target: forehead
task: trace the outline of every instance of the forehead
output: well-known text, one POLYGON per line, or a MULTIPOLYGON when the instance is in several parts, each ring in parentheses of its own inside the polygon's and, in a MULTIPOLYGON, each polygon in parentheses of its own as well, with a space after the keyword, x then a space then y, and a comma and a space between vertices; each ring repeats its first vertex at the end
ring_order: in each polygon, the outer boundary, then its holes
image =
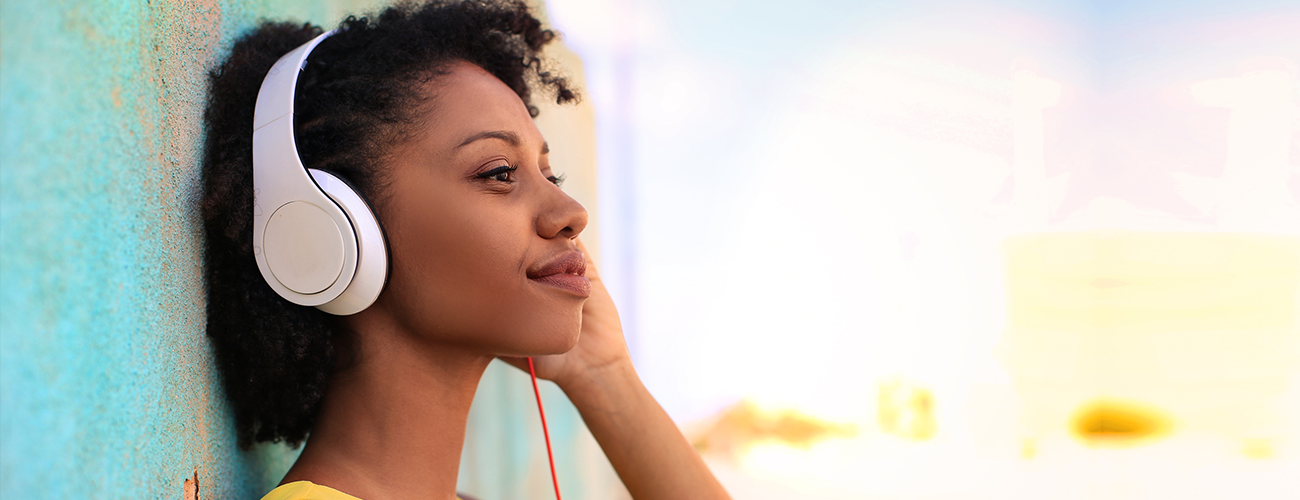
POLYGON ((433 96, 430 125, 430 138, 436 141, 439 148, 452 149, 466 137, 486 131, 510 131, 516 133, 525 144, 531 143, 540 144, 542 139, 525 105, 516 93, 500 80, 480 67, 466 62, 456 62, 447 68, 448 72, 431 83, 433 96))

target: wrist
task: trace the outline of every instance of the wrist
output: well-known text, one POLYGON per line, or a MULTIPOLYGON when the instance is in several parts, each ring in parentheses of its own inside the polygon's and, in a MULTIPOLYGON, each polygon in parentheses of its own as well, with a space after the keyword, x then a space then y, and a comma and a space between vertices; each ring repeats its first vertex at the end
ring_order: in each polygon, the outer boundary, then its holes
POLYGON ((615 361, 605 363, 578 371, 571 376, 555 382, 576 405, 580 400, 589 401, 595 398, 607 398, 621 392, 640 386, 640 380, 629 358, 621 358, 615 361))

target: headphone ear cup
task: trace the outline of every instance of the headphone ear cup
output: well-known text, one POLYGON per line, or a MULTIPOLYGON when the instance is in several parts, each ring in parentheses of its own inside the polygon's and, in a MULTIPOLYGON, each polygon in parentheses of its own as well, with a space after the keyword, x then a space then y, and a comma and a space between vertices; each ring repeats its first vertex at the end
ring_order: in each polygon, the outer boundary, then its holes
POLYGON ((373 304, 385 286, 388 275, 388 252, 384 235, 373 212, 361 196, 345 181, 327 172, 315 169, 307 169, 314 181, 329 197, 343 209, 350 221, 357 239, 357 265, 352 280, 339 297, 315 307, 327 313, 337 315, 350 315, 360 312, 373 304))

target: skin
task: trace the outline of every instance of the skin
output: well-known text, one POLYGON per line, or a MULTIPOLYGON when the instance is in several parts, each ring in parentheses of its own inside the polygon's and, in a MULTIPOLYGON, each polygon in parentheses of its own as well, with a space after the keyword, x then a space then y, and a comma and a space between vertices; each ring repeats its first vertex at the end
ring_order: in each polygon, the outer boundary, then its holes
POLYGON ((538 377, 554 381, 569 397, 635 499, 725 499, 729 497, 688 442, 642 384, 631 363, 616 309, 590 260, 586 258, 589 294, 529 278, 552 261, 584 251, 578 237, 589 221, 585 209, 552 182, 546 144, 519 97, 503 83, 477 66, 459 61, 427 88, 433 103, 413 139, 396 148, 387 165, 387 197, 379 211, 389 240, 392 267, 389 282, 376 303, 361 313, 340 319, 356 336, 352 365, 333 376, 306 447, 281 484, 305 479, 368 500, 453 499, 468 413, 478 382, 490 361, 498 357, 526 370, 525 356, 534 356, 538 377), (486 179, 479 175, 507 164, 518 168, 486 179))

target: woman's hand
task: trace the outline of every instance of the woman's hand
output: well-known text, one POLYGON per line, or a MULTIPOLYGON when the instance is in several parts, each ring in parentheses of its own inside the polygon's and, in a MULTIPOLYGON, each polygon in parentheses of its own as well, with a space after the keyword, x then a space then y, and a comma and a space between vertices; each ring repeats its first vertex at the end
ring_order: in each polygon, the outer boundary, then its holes
MULTIPOLYGON (((617 310, 584 244, 578 239, 576 244, 586 259, 586 276, 591 282, 591 294, 583 306, 580 336, 577 345, 565 354, 533 357, 537 376, 554 382, 567 392, 569 386, 578 384, 613 368, 630 367, 630 357, 623 334, 617 310)), ((524 371, 528 370, 527 359, 504 357, 500 359, 524 371)))
MULTIPOLYGON (((587 277, 592 283, 592 293, 583 306, 580 338, 577 345, 566 354, 534 357, 537 376, 555 381, 572 402, 633 498, 640 500, 673 500, 686 498, 705 500, 729 500, 729 495, 717 481, 693 447, 682 435, 676 425, 642 384, 632 365, 616 309, 585 248, 579 240, 578 247, 587 257, 587 277)), ((523 358, 502 358, 527 372, 527 360, 523 358)))

